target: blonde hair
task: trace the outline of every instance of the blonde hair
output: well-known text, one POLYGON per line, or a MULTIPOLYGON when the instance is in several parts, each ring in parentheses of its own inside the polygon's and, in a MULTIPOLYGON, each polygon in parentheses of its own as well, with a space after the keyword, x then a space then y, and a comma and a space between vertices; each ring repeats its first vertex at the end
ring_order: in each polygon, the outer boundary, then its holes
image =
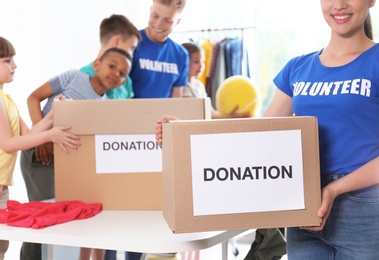
POLYGON ((161 3, 162 4, 166 6, 173 7, 177 8, 180 12, 184 9, 186 2, 186 0, 153 0, 153 2, 161 3))
POLYGON ((15 55, 16 53, 14 46, 6 39, 0 36, 0 58, 9 57, 11 57, 15 55))

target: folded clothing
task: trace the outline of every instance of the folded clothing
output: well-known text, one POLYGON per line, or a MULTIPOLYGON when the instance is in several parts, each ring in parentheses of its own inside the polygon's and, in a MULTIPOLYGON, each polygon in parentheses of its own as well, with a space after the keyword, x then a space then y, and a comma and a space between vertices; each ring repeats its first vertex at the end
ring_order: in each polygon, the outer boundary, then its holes
POLYGON ((94 203, 88 204, 78 200, 57 202, 41 202, 37 201, 25 203, 21 203, 13 200, 8 200, 6 209, 0 209, 0 223, 4 223, 11 226, 24 227, 29 227, 37 229, 74 220, 84 219, 89 218, 101 212, 102 208, 102 203, 94 203))

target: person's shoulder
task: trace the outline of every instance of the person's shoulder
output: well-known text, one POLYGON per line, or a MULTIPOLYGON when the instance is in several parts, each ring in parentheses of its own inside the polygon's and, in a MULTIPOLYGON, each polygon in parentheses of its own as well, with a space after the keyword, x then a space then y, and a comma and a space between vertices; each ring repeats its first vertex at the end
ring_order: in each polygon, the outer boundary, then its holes
POLYGON ((379 53, 379 43, 377 43, 371 47, 368 51, 368 52, 372 52, 376 54, 374 55, 378 55, 379 53))
POLYGON ((84 76, 87 77, 89 76, 87 75, 80 70, 76 69, 70 69, 66 71, 66 73, 77 76, 84 77, 84 76))
POLYGON ((297 64, 299 63, 303 64, 309 62, 313 60, 319 56, 322 50, 318 50, 318 51, 311 52, 309 53, 296 56, 289 60, 288 64, 297 64))
POLYGON ((145 29, 143 29, 139 31, 141 36, 141 41, 138 43, 137 48, 141 45, 141 43, 151 42, 151 41, 147 36, 145 29))
POLYGON ((141 41, 138 44, 134 52, 134 54, 139 52, 143 52, 147 50, 150 50, 151 48, 155 48, 158 44, 149 39, 147 36, 145 29, 141 29, 143 30, 140 30, 141 37, 141 41))
POLYGON ((167 38, 166 44, 169 48, 174 50, 180 54, 186 56, 188 56, 188 51, 180 44, 176 42, 170 38, 167 38))
POLYGON ((68 78, 70 78, 72 80, 76 79, 77 80, 87 80, 89 77, 89 75, 77 69, 70 69, 61 74, 61 76, 68 78))
POLYGON ((94 72, 93 65, 94 62, 93 61, 89 63, 81 68, 80 71, 91 76, 91 74, 92 76, 94 72))

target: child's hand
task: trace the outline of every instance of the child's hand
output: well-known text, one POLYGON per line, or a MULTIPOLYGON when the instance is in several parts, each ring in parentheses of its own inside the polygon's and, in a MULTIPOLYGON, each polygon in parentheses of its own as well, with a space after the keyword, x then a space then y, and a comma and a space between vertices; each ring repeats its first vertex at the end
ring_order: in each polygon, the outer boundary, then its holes
MULTIPOLYGON (((56 96, 53 101, 55 102, 58 101, 62 101, 66 100, 65 96, 64 96, 61 94, 60 94, 56 96)), ((47 114, 45 117, 52 120, 53 118, 53 109, 51 109, 47 114)))
POLYGON ((59 145, 63 151, 68 152, 67 146, 68 147, 75 150, 80 146, 80 144, 79 137, 70 133, 66 132, 71 127, 67 126, 59 126, 53 128, 49 130, 50 140, 55 143, 59 145))
POLYGON ((64 96, 61 94, 57 95, 55 98, 54 96, 54 101, 64 101, 66 99, 65 96, 64 96))
POLYGON ((162 123, 165 121, 176 120, 180 120, 175 117, 171 116, 164 116, 158 120, 155 129, 155 135, 156 141, 157 141, 159 146, 162 147, 162 123))
POLYGON ((228 117, 231 118, 247 118, 251 117, 251 113, 247 111, 243 112, 238 112, 239 107, 238 105, 229 113, 228 117))
POLYGON ((35 148, 35 154, 36 160, 42 164, 43 165, 48 165, 51 163, 51 159, 53 154, 53 143, 49 142, 44 144, 43 144, 35 148))

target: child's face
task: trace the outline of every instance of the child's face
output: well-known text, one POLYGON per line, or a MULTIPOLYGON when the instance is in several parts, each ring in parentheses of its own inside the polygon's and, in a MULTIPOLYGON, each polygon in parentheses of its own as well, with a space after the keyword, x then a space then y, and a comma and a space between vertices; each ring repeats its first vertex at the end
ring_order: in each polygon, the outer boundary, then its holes
POLYGON ((190 54, 189 77, 193 77, 198 78, 203 71, 205 67, 204 64, 204 55, 201 53, 203 52, 197 52, 190 54))
POLYGON ((113 89, 118 87, 122 85, 125 81, 130 71, 131 66, 131 62, 123 55, 119 53, 115 52, 111 52, 106 56, 104 57, 102 61, 96 60, 94 64, 95 71, 96 71, 95 75, 102 86, 107 89, 113 89))
POLYGON ((154 1, 152 6, 150 12, 149 24, 146 31, 148 36, 150 40, 160 43, 164 43, 169 35, 177 24, 179 23, 180 19, 180 13, 177 8, 168 6, 158 3, 154 1))
POLYGON ((13 56, 12 57, 8 57, 0 58, 0 84, 8 83, 13 81, 13 79, 16 67, 17 67, 14 61, 13 56))
POLYGON ((129 37, 128 38, 126 41, 119 41, 118 45, 114 47, 116 47, 122 49, 127 52, 132 56, 134 51, 136 48, 138 44, 138 40, 137 36, 133 35, 129 37))

